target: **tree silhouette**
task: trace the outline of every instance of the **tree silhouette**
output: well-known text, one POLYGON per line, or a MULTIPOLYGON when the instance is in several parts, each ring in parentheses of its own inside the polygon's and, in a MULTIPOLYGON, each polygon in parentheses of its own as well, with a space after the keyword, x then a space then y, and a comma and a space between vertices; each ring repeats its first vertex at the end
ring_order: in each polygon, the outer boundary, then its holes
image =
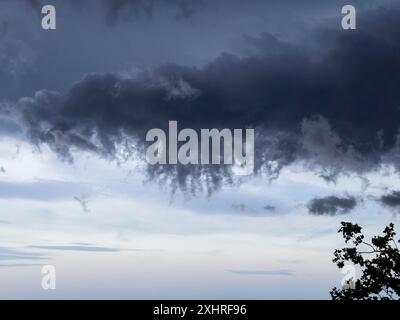
POLYGON ((400 253, 395 238, 394 226, 392 222, 384 230, 382 236, 376 236, 372 238, 370 243, 365 241, 359 225, 348 222, 341 222, 342 227, 337 231, 342 234, 346 243, 350 242, 354 245, 350 247, 335 250, 333 262, 340 268, 344 267, 346 262, 351 263, 360 268, 362 273, 361 277, 347 281, 347 285, 341 289, 333 288, 330 292, 333 300, 398 300, 400 296, 400 253))

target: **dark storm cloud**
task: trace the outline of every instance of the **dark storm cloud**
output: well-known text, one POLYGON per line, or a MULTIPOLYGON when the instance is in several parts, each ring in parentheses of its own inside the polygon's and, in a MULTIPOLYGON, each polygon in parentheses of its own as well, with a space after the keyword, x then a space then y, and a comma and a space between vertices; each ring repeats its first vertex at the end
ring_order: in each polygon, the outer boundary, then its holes
MULTIPOLYGON (((0 4, 7 4, 16 3, 30 9, 30 13, 32 13, 37 17, 35 18, 40 18, 41 16, 41 11, 43 6, 47 4, 52 4, 52 1, 34 0, 21 0, 17 2, 18 1, 8 0, 0 0, 0 4)), ((23 11, 26 13, 26 10, 23 11)))
POLYGON ((386 206, 393 208, 400 208, 400 191, 392 191, 391 193, 384 195, 380 197, 379 201, 386 206))
POLYGON ((5 136, 5 135, 9 135, 11 136, 17 134, 21 133, 21 129, 17 123, 11 119, 7 118, 1 118, 0 116, 0 135, 5 136))
MULTIPOLYGON (((107 0, 96 1, 105 5, 107 9, 106 13, 108 18, 115 22, 127 20, 138 15, 143 14, 150 17, 159 10, 169 8, 174 10, 176 18, 190 19, 200 10, 207 12, 207 10, 213 11, 234 10, 239 11, 246 10, 250 7, 258 8, 258 10, 274 11, 279 14, 295 12, 298 14, 322 14, 330 10, 335 10, 348 3, 338 0, 333 0, 323 4, 320 0, 249 0, 245 2, 241 0, 141 0, 107 0)), ((353 0, 352 4, 360 8, 371 5, 368 1, 353 0)), ((75 0, 75 2, 83 3, 83 0, 75 0)))
POLYGON ((8 30, 8 22, 6 21, 0 21, 0 40, 7 34, 8 30))
POLYGON ((16 115, 9 103, 1 102, 0 100, 0 135, 3 136, 12 136, 19 135, 22 131, 21 132, 22 129, 17 122, 15 117, 16 115))
MULTIPOLYGON (((359 174, 378 167, 383 162, 400 166, 400 161, 396 157, 400 141, 398 133, 400 110, 400 45, 398 41, 400 33, 400 5, 394 2, 389 7, 358 15, 358 29, 354 31, 326 28, 314 30, 314 43, 302 47, 284 41, 266 32, 257 37, 246 37, 248 45, 253 48, 252 55, 243 57, 225 53, 201 69, 171 64, 129 78, 114 74, 89 74, 79 81, 65 94, 43 90, 36 93, 33 97, 21 99, 16 107, 21 113, 21 119, 29 137, 34 144, 46 143, 63 158, 72 160, 72 150, 87 150, 108 158, 142 156, 147 145, 143 139, 150 128, 166 128, 169 120, 177 120, 179 128, 256 128, 255 173, 263 172, 271 178, 276 177, 282 167, 301 161, 327 180, 333 180, 341 173, 353 172, 359 174)), ((233 182, 231 168, 224 166, 166 166, 148 166, 149 177, 172 183, 173 187, 188 191, 217 188, 223 184, 233 182)))
POLYGON ((169 6, 177 11, 176 16, 178 18, 190 18, 195 12, 197 8, 202 2, 202 0, 102 0, 105 5, 107 9, 107 14, 108 18, 115 22, 120 19, 125 20, 142 13, 146 14, 148 16, 152 16, 157 7, 162 6, 169 6))
POLYGON ((42 9, 43 4, 41 4, 41 1, 37 0, 25 0, 28 5, 30 6, 39 13, 41 12, 41 7, 42 9))
MULTIPOLYGON (((187 19, 193 16, 198 8, 202 5, 204 0, 84 0, 63 0, 67 3, 79 11, 89 10, 94 7, 103 9, 105 15, 108 20, 112 22, 125 21, 143 14, 148 17, 150 17, 158 10, 162 10, 166 8, 171 8, 175 13, 176 18, 183 18, 187 19)), ((21 0, 38 14, 40 14, 43 6, 47 4, 57 5, 61 2, 58 0, 52 0, 48 1, 40 0, 21 0)), ((0 2, 6 2, 11 0, 0 0, 0 2)))
POLYGON ((349 212, 355 208, 357 204, 356 198, 350 196, 346 197, 328 196, 328 197, 312 199, 307 206, 309 211, 311 214, 320 216, 327 215, 345 214, 349 212))

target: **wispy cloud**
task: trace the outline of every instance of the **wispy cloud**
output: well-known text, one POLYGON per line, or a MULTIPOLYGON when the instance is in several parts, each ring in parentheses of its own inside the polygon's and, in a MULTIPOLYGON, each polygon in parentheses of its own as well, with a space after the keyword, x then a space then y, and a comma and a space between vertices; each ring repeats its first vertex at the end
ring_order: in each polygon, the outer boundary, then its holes
POLYGON ((0 269, 13 268, 17 268, 34 267, 40 267, 44 265, 42 264, 35 264, 23 263, 19 263, 17 264, 0 264, 0 269))
POLYGON ((121 251, 120 249, 107 247, 91 246, 85 245, 87 246, 81 245, 74 245, 56 246, 36 245, 35 246, 31 246, 28 248, 37 249, 47 250, 62 251, 75 251, 96 252, 117 252, 121 251))
POLYGON ((299 259, 284 259, 280 260, 280 262, 288 264, 292 264, 296 265, 304 263, 303 262, 303 260, 299 259))
POLYGON ((81 183, 64 181, 42 180, 34 180, 36 181, 22 182, 8 182, 0 181, 0 198, 11 199, 28 199, 42 201, 47 201, 68 200, 73 198, 77 191, 89 192, 89 187, 86 185, 81 183))
MULTIPOLYGON (((230 207, 232 208, 234 214, 252 217, 266 217, 277 214, 275 206, 267 205, 261 208, 257 207, 257 209, 254 208, 242 203, 238 203, 240 204, 234 204, 230 207)), ((232 211, 228 211, 224 213, 226 214, 230 214, 233 212, 232 211)))
POLYGON ((268 276, 294 276, 294 272, 292 270, 284 269, 280 269, 278 270, 227 270, 227 271, 235 274, 244 275, 249 275, 268 276))
POLYGON ((82 208, 83 212, 88 213, 90 212, 90 209, 88 207, 88 197, 84 195, 80 196, 74 196, 73 198, 79 203, 82 208))
POLYGON ((47 255, 41 253, 29 252, 23 250, 10 248, 0 247, 0 260, 39 260, 48 259, 47 255))

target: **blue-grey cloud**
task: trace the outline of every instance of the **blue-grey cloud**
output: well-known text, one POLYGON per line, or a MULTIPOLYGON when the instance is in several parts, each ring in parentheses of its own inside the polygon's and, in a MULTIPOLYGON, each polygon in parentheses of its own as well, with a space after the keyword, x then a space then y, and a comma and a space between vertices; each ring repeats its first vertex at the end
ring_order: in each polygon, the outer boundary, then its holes
MULTIPOLYGON (((276 177, 284 166, 300 160, 328 180, 334 179, 342 172, 363 173, 377 168, 383 164, 394 164, 398 169, 398 134, 400 110, 397 105, 400 98, 397 88, 400 81, 398 36, 400 5, 396 2, 389 2, 385 7, 367 12, 360 12, 358 16, 360 28, 355 31, 346 31, 330 27, 311 30, 313 38, 310 44, 300 46, 267 33, 246 37, 247 45, 252 48, 252 55, 244 56, 226 53, 200 69, 174 64, 164 65, 129 78, 113 73, 92 73, 77 82, 65 93, 43 90, 28 98, 21 99, 14 108, 20 112, 31 143, 38 145, 46 143, 64 159, 73 160, 72 150, 87 150, 108 158, 115 158, 122 148, 126 157, 136 156, 143 157, 146 146, 145 133, 152 128, 166 129, 169 120, 177 120, 180 128, 256 128, 255 173, 265 173, 270 179, 276 177)), ((173 190, 180 189, 186 192, 215 189, 235 179, 229 166, 167 165, 146 167, 149 178, 169 184, 173 190)))
POLYGON ((71 244, 73 245, 77 245, 90 246, 95 246, 97 245, 93 243, 81 242, 75 242, 71 244))
POLYGON ((242 215, 257 215, 257 211, 250 207, 245 204, 239 203, 241 204, 233 204, 232 206, 232 210, 233 208, 234 212, 242 215))
POLYGON ((90 210, 88 206, 88 200, 86 196, 82 195, 83 196, 74 196, 74 200, 76 200, 80 205, 83 211, 83 212, 87 213, 91 211, 90 210))
POLYGON ((384 195, 383 195, 379 198, 379 202, 388 207, 395 208, 400 208, 400 191, 396 191, 396 190, 384 195))
POLYGON ((250 206, 243 203, 236 203, 231 206, 231 207, 233 211, 225 211, 221 213, 226 214, 232 214, 251 217, 268 217, 272 215, 278 214, 276 211, 276 207, 274 206, 268 205, 261 207, 250 206))
POLYGON ((136 17, 141 14, 145 14, 146 16, 151 17, 157 9, 165 7, 170 7, 175 10, 175 18, 183 18, 187 19, 193 16, 203 0, 155 0, 150 1, 146 0, 102 0, 107 10, 107 16, 112 22, 131 19, 132 17, 136 17))
POLYGON ((25 263, 20 263, 16 264, 0 264, 0 269, 17 268, 35 267, 39 267, 43 266, 43 264, 39 264, 25 263))
POLYGON ((338 214, 345 214, 349 212, 355 208, 357 204, 357 200, 352 196, 341 197, 333 196, 327 196, 329 197, 317 198, 313 199, 307 204, 308 209, 311 214, 319 216, 328 215, 332 216, 338 214))
POLYGON ((88 185, 80 183, 62 181, 46 180, 35 180, 37 181, 23 182, 8 182, 0 181, 0 198, 15 199, 28 199, 42 201, 72 200, 75 194, 80 190, 83 192, 89 192, 90 188, 88 185))
POLYGON ((0 247, 0 260, 43 260, 48 258, 49 257, 45 254, 28 251, 21 249, 10 248, 0 247))
MULTIPOLYGON (((142 15, 148 17, 152 17, 155 12, 159 10, 172 9, 176 18, 191 18, 204 0, 84 0, 69 0, 67 1, 61 1, 68 3, 73 8, 79 11, 92 10, 94 9, 102 12, 109 22, 113 22, 126 21, 142 15)), ((30 7, 38 16, 41 12, 42 5, 49 4, 57 5, 61 2, 58 0, 21 0, 20 2, 30 7)), ((0 0, 0 2, 8 2, 11 0, 0 0)))
MULTIPOLYGON (((1 95, 0 98, 0 135, 3 136, 21 136, 22 134, 22 129, 18 123, 13 107, 9 102, 1 101, 1 95)), ((0 62, 0 68, 1 66, 1 60, 0 62)), ((1 51, 1 47, 0 50, 1 51)), ((0 53, 1 56, 1 52, 0 53)))
POLYGON ((122 250, 115 248, 114 248, 95 246, 74 245, 53 246, 47 245, 33 245, 35 246, 31 246, 28 248, 37 249, 47 250, 62 251, 75 251, 94 252, 118 252, 122 250))

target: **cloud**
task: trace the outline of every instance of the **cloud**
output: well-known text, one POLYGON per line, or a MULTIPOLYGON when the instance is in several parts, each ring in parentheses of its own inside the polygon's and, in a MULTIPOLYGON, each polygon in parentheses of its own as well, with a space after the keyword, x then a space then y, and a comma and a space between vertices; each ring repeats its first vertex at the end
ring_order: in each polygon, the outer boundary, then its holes
POLYGON ((83 212, 87 213, 91 211, 90 210, 88 207, 88 198, 86 196, 82 195, 83 196, 74 196, 74 200, 75 200, 81 205, 83 212))
POLYGON ((22 132, 21 127, 20 127, 16 118, 18 118, 18 115, 12 110, 12 106, 10 104, 0 100, 0 136, 20 136, 22 132))
POLYGON ((18 268, 35 267, 40 267, 44 265, 40 264, 32 264, 24 263, 20 263, 18 264, 0 264, 0 269, 13 268, 18 268))
POLYGON ((8 30, 8 22, 6 21, 1 21, 0 19, 0 42, 2 38, 7 34, 8 30))
POLYGON ((7 28, 0 26, 0 80, 5 81, 14 81, 18 78, 25 74, 33 68, 35 58, 34 54, 30 48, 25 42, 8 35, 7 28))
POLYGON ((24 250, 1 247, 0 248, 0 260, 43 260, 48 258, 47 255, 39 253, 31 252, 24 251, 24 250))
MULTIPOLYGON (((28 6, 32 9, 39 14, 41 13, 41 9, 44 4, 41 3, 44 1, 38 0, 21 0, 20 3, 24 3, 23 4, 28 6)), ((7 0, 0 0, 0 3, 10 3, 15 1, 7 0)))
POLYGON ((304 262, 304 261, 300 259, 283 259, 279 261, 283 263, 284 263, 297 265, 305 263, 304 262))
POLYGON ((95 246, 95 244, 93 243, 80 242, 76 242, 71 244, 76 245, 91 246, 95 246))
POLYGON ((384 195, 382 195, 379 200, 379 201, 386 206, 393 208, 399 208, 400 206, 400 191, 392 191, 391 193, 384 195))
POLYGON ((232 207, 232 209, 239 213, 243 215, 254 215, 256 214, 256 210, 253 209, 244 204, 233 204, 232 207))
POLYGON ((37 0, 25 0, 26 3, 33 9, 39 13, 41 12, 41 9, 43 5, 42 6, 41 1, 37 0))
POLYGON ((41 201, 48 201, 67 200, 72 199, 77 190, 82 190, 82 192, 89 192, 90 188, 86 185, 81 183, 64 181, 42 180, 35 180, 37 181, 23 182, 6 182, 0 181, 0 199, 4 198, 7 199, 29 199, 41 201))
MULTIPOLYGON (((271 212, 275 212, 276 208, 277 207, 273 206, 267 205, 262 208, 262 210, 257 210, 245 204, 241 203, 236 203, 238 204, 233 204, 231 207, 234 211, 235 214, 244 216, 253 217, 266 217, 271 216, 271 212)), ((231 214, 231 212, 227 211, 226 214, 231 214)))
POLYGON ((326 215, 332 216, 338 214, 345 214, 349 212, 355 208, 357 204, 357 202, 355 198, 351 196, 346 197, 328 196, 329 197, 311 199, 307 206, 310 214, 321 216, 326 215))
MULTIPOLYGON (((88 8, 100 8, 103 14, 105 14, 107 21, 112 23, 123 22, 137 17, 143 15, 147 17, 152 17, 155 12, 167 9, 171 9, 176 19, 190 19, 203 4, 204 0, 93 0, 84 0, 69 0, 68 3, 76 10, 82 11, 88 8)), ((42 6, 48 3, 57 5, 57 1, 47 2, 36 0, 23 0, 22 2, 27 5, 40 15, 42 6)), ((0 1, 10 1, 8 0, 0 0, 0 1)))
POLYGON ((128 20, 141 14, 144 14, 150 18, 158 8, 169 7, 173 9, 176 14, 176 18, 181 18, 188 19, 192 17, 203 1, 201 0, 127 0, 102 0, 103 4, 105 5, 108 19, 113 22, 128 20))
POLYGON ((73 245, 57 246, 37 245, 33 246, 30 246, 30 248, 37 249, 49 250, 62 251, 75 251, 94 252, 117 252, 121 251, 121 250, 114 248, 95 246, 73 245))
POLYGON ((263 271, 258 270, 254 271, 250 270, 227 270, 227 271, 235 274, 244 275, 250 275, 269 276, 293 276, 294 274, 295 273, 291 270, 283 269, 279 270, 273 270, 267 271, 261 270, 263 271))
MULTIPOLYGON (((270 179, 276 178, 283 167, 299 161, 328 181, 335 180, 338 175, 349 172, 360 174, 376 169, 383 164, 391 164, 400 169, 400 160, 397 155, 400 148, 399 121, 400 115, 398 86, 400 79, 399 51, 400 5, 392 2, 389 10, 376 9, 372 12, 358 14, 364 26, 353 32, 324 28, 313 31, 313 43, 301 47, 281 40, 266 32, 257 37, 247 37, 248 45, 254 49, 253 55, 241 56, 225 53, 202 68, 167 64, 153 70, 145 71, 132 78, 111 73, 105 74, 93 73, 87 75, 77 82, 65 93, 43 90, 37 92, 34 96, 20 99, 14 109, 20 113, 21 125, 26 131, 30 141, 36 145, 47 144, 62 158, 72 161, 74 151, 89 151, 110 159, 144 158, 146 132, 153 128, 167 129, 168 120, 177 120, 179 129, 190 128, 197 130, 204 128, 256 128, 255 173, 263 173, 270 179)), ((225 184, 236 182, 231 167, 211 165, 165 165, 145 167, 148 178, 170 186, 173 191, 194 192, 206 189, 209 193, 225 184)), ((125 1, 115 2, 115 10, 125 5, 125 1)))
POLYGON ((276 210, 276 206, 269 205, 265 205, 263 208, 264 210, 269 211, 274 211, 276 210))

